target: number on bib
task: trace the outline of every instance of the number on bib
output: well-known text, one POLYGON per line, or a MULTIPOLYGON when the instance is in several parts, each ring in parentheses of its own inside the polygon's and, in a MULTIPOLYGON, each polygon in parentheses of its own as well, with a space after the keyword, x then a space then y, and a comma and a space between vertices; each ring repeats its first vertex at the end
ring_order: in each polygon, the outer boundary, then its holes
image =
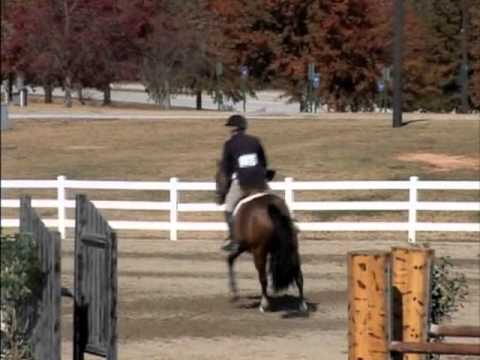
POLYGON ((257 155, 254 153, 253 154, 249 154, 241 155, 238 159, 239 167, 241 168, 255 167, 258 163, 257 155))

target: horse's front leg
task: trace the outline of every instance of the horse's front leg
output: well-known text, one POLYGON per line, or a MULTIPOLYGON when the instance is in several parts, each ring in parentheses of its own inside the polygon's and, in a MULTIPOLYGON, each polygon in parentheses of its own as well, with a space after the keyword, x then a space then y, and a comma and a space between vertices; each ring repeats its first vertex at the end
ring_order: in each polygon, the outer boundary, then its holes
POLYGON ((268 311, 270 306, 267 292, 268 282, 266 267, 267 258, 266 254, 260 253, 255 253, 254 258, 255 266, 257 270, 259 278, 259 281, 261 285, 262 296, 259 308, 260 312, 268 311))
POLYGON ((227 259, 228 267, 229 281, 229 285, 232 296, 231 300, 235 302, 238 298, 238 291, 236 283, 235 275, 234 270, 234 264, 235 260, 239 255, 245 251, 240 245, 237 250, 229 255, 227 259))
POLYGON ((300 303, 299 307, 300 311, 304 312, 308 311, 308 306, 304 298, 303 287, 303 276, 302 271, 300 267, 298 267, 297 275, 296 275, 295 279, 296 283, 299 293, 299 297, 300 303))

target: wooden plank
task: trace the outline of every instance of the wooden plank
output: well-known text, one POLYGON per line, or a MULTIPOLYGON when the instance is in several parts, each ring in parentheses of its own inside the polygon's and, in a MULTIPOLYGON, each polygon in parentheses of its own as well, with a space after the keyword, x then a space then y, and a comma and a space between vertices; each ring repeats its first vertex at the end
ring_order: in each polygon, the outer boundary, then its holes
POLYGON ((20 233, 27 233, 31 234, 33 230, 32 228, 31 213, 31 197, 27 195, 25 195, 21 197, 20 202, 20 224, 19 229, 20 233))
MULTIPOLYGON (((392 252, 393 286, 392 293, 393 319, 392 340, 410 342, 423 342, 427 341, 428 335, 428 314, 430 306, 430 278, 433 255, 433 251, 429 249, 418 248, 414 247, 404 248, 393 247, 392 252)), ((424 360, 425 356, 418 354, 407 354, 402 357, 396 357, 396 359, 413 360, 424 360)))
POLYGON ((76 220, 75 225, 75 253, 74 276, 74 316, 73 329, 74 327, 73 356, 74 360, 84 360, 85 341, 82 332, 83 328, 84 315, 83 298, 83 291, 79 288, 83 283, 83 254, 82 252, 83 246, 80 240, 81 234, 85 225, 86 221, 84 217, 86 196, 79 194, 76 197, 76 205, 75 216, 76 220))
POLYGON ((62 298, 61 294, 62 290, 61 283, 61 256, 62 252, 61 247, 61 234, 58 232, 54 232, 53 235, 54 235, 53 239, 55 243, 54 246, 54 261, 53 266, 54 274, 53 272, 54 281, 53 279, 54 302, 53 306, 54 310, 54 324, 53 322, 54 330, 53 334, 54 348, 54 359, 59 360, 61 359, 62 326, 61 327, 62 307, 62 298))
MULTIPOLYGON (((88 349, 88 345, 95 344, 94 340, 96 338, 95 329, 93 328, 94 322, 94 312, 96 308, 94 302, 94 295, 92 289, 94 287, 97 280, 95 277, 96 272, 94 268, 94 255, 90 249, 87 244, 82 241, 83 246, 83 250, 85 254, 86 262, 86 266, 84 270, 85 278, 84 284, 82 286, 88 308, 87 307, 88 329, 88 334, 86 346, 88 349)), ((86 224, 89 224, 90 219, 88 219, 86 224)))
POLYGON ((105 248, 107 239, 105 235, 96 233, 84 232, 83 232, 81 236, 81 241, 87 246, 92 247, 105 248))
POLYGON ((110 247, 109 265, 110 269, 109 280, 110 285, 108 298, 109 302, 108 312, 107 316, 109 321, 108 336, 108 355, 107 360, 117 360, 117 354, 118 350, 117 345, 117 306, 118 284, 117 267, 118 245, 116 232, 111 232, 110 237, 110 241, 111 249, 110 247))
POLYGON ((451 325, 440 325, 432 324, 430 328, 430 334, 434 336, 445 337, 469 337, 480 338, 480 326, 451 325))
POLYGON ((38 298, 30 307, 31 320, 36 322, 32 331, 32 350, 35 358, 49 360, 59 360, 61 356, 61 279, 61 245, 60 234, 56 232, 50 232, 35 211, 31 206, 31 197, 27 195, 21 197, 20 226, 20 232, 30 234, 37 247, 37 253, 41 270, 44 277, 43 288, 38 298))
POLYGON ((349 360, 356 360, 359 358, 368 358, 367 339, 367 327, 366 329, 368 307, 366 289, 366 278, 367 256, 354 253, 349 253, 347 262, 348 302, 348 336, 349 360))
POLYGON ((116 304, 112 305, 113 298, 109 287, 114 286, 116 296, 116 253, 114 263, 112 259, 112 246, 117 247, 116 242, 112 245, 111 228, 94 206, 85 196, 77 195, 77 219, 78 228, 76 232, 76 253, 80 253, 83 264, 81 279, 80 275, 76 275, 80 283, 77 292, 82 295, 84 302, 84 316, 87 320, 86 326, 88 338, 84 339, 83 348, 77 351, 78 360, 83 360, 84 353, 103 354, 108 358, 116 359, 116 336, 112 339, 111 334, 117 332, 110 329, 112 312, 115 308, 115 328, 116 326, 116 304), (112 277, 115 277, 115 282, 112 286, 112 277), (110 357, 110 353, 114 353, 114 357, 110 357))
POLYGON ((389 254, 384 252, 350 252, 348 256, 348 318, 349 360, 370 359, 388 359, 389 355, 388 346, 388 329, 387 325, 389 276, 389 254))
POLYGON ((104 347, 100 345, 91 344, 87 344, 85 349, 85 353, 86 352, 90 354, 99 356, 107 358, 107 353, 104 347))
POLYGON ((413 249, 410 251, 409 282, 409 290, 406 295, 406 307, 404 335, 404 341, 426 341, 428 338, 428 328, 430 293, 430 277, 431 261, 433 254, 432 250, 424 249, 413 249))
POLYGON ((367 279, 368 279, 367 294, 368 292, 368 335, 369 359, 374 360, 385 360, 389 359, 388 343, 389 343, 388 325, 387 321, 390 309, 389 304, 390 276, 390 254, 382 253, 369 256, 367 279))
POLYGON ((392 341, 389 347, 390 351, 399 353, 422 354, 430 353, 434 354, 453 355, 480 355, 480 344, 445 343, 439 342, 421 342, 417 343, 392 341))
MULTIPOLYGON (((100 327, 101 340, 105 347, 108 354, 109 341, 108 332, 109 323, 109 319, 108 315, 110 303, 109 292, 109 287, 108 285, 110 277, 110 271, 111 265, 109 260, 111 251, 110 248, 111 245, 109 240, 107 246, 105 250, 102 254, 102 262, 101 267, 103 270, 104 276, 101 277, 101 281, 99 285, 99 289, 101 293, 101 298, 102 302, 100 308, 100 316, 101 320, 100 327)), ((107 237, 109 238, 111 234, 107 233, 107 237)))

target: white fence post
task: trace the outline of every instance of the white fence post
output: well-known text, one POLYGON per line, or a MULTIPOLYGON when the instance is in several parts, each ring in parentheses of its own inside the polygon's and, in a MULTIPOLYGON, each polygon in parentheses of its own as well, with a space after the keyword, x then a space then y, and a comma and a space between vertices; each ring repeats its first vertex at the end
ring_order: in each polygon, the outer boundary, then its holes
POLYGON ((293 178, 291 177, 287 177, 284 179, 285 185, 285 201, 290 211, 290 213, 293 217, 293 212, 292 208, 294 200, 293 185, 292 187, 293 182, 293 178))
POLYGON ((409 217, 408 222, 409 220, 408 233, 408 242, 412 243, 416 243, 416 234, 417 212, 417 202, 418 198, 417 189, 417 185, 418 177, 414 176, 410 177, 409 192, 409 217))
POLYGON ((177 226, 178 210, 177 212, 178 206, 178 193, 177 188, 178 178, 174 177, 170 179, 170 240, 177 241, 177 226))
POLYGON ((65 187, 65 183, 66 177, 64 176, 57 176, 57 190, 58 212, 58 230, 60 233, 63 240, 66 236, 66 227, 65 223, 66 215, 65 201, 66 201, 65 187))

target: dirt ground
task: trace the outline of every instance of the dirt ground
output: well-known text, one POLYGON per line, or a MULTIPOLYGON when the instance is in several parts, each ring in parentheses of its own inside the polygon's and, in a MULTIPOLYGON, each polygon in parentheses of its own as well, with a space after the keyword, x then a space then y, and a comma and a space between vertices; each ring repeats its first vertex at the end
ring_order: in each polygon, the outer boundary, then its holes
MULTIPOLYGON (((242 255, 236 266, 241 298, 237 304, 229 303, 225 255, 219 251, 221 236, 174 242, 159 238, 146 240, 144 234, 135 239, 119 236, 119 305, 118 310, 119 360, 166 360, 271 359, 338 360, 347 358, 346 253, 355 250, 388 250, 393 246, 406 245, 405 241, 390 239, 385 233, 354 240, 348 233, 337 233, 332 241, 328 234, 317 233, 313 239, 301 240, 301 246, 306 294, 310 309, 308 318, 295 313, 295 289, 277 296, 273 312, 263 314, 258 311, 259 285, 250 255, 242 255)), ((308 118, 254 119, 251 124, 252 133, 262 138, 280 180, 289 175, 302 180, 404 180, 413 175, 425 180, 478 180, 479 162, 438 172, 439 165, 450 159, 477 158, 480 150, 478 138, 479 122, 468 119, 453 119, 451 115, 412 114, 401 129, 392 129, 389 115, 322 114, 318 119, 308 118), (426 154, 442 155, 442 158, 416 158, 401 159, 402 155, 426 154)), ((2 132, 2 179, 52 179, 61 174, 71 179, 148 180, 162 181, 174 176, 184 180, 211 180, 222 143, 227 135, 221 119, 207 121, 170 119, 159 121, 56 121, 19 120, 12 131, 2 132)), ((434 248, 437 256, 451 256, 456 270, 467 275, 470 293, 463 309, 456 313, 452 321, 457 324, 480 325, 480 244, 476 233, 451 242, 457 234, 435 234, 434 248)), ((63 299, 63 359, 72 359, 72 301, 63 299)), ((73 241, 63 241, 63 285, 71 288, 73 271, 73 241)), ((437 215, 433 221, 478 221, 478 214, 456 215, 446 213, 437 215)), ((359 216, 332 213, 321 217, 322 221, 361 221, 359 216)), ((330 200, 370 200, 372 195, 368 193, 326 198, 330 200)), ((478 194, 456 195, 455 201, 478 201, 478 194)), ((27 111, 64 111, 39 105, 27 111)), ((443 199, 433 192, 423 199, 431 201, 443 199)), ((81 111, 104 112, 98 108, 77 108, 81 111)), ((382 195, 382 200, 398 200, 395 195, 382 195)), ((393 221, 367 214, 369 220, 393 221)), ((135 201, 151 195, 141 193, 135 201)), ((442 360, 463 358, 442 356, 442 360)), ((296 199, 302 201, 304 194, 300 193, 296 199)), ((420 217, 420 222, 433 220, 420 217)))
POLYGON ((459 156, 453 156, 445 154, 417 153, 413 153, 409 154, 404 154, 398 157, 399 160, 406 161, 412 161, 425 163, 435 168, 431 171, 442 172, 446 172, 459 169, 479 169, 480 159, 471 157, 459 156))
MULTIPOLYGON (((316 359, 347 359, 347 329, 346 256, 348 251, 373 249, 388 250, 393 246, 406 245, 404 241, 324 241, 302 240, 300 245, 305 279, 305 289, 310 311, 308 317, 300 316, 296 311, 296 290, 292 289, 273 300, 274 312, 259 313, 259 286, 250 254, 242 255, 236 266, 241 298, 237 303, 229 302, 225 256, 219 249, 221 240, 182 240, 175 242, 163 240, 137 240, 119 239, 119 305, 118 309, 119 359, 156 359, 161 360, 178 359, 229 359, 233 360, 252 359, 316 359)), ((450 256, 457 271, 466 274, 469 286, 469 295, 464 307, 452 318, 455 324, 480 325, 480 245, 476 242, 437 242, 432 245, 438 256, 450 256)), ((70 300, 63 300, 63 359, 71 359, 72 305, 70 300)), ((64 256, 62 270, 64 286, 71 286, 73 270, 73 242, 66 240, 63 244, 64 256)), ((461 357, 442 357, 442 359, 464 359, 461 357)))

